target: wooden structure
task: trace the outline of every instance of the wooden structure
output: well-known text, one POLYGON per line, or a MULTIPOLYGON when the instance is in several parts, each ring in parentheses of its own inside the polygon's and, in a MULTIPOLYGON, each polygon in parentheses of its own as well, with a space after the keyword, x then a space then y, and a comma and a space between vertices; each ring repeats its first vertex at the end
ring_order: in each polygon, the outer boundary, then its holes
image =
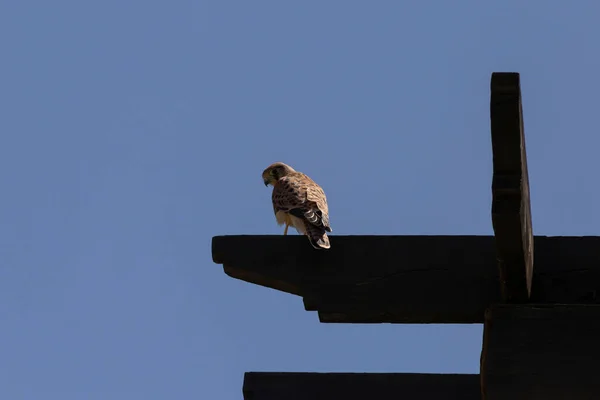
POLYGON ((600 370, 594 366, 600 361, 600 310, 598 292, 600 288, 600 237, 553 237, 533 236, 532 229, 519 73, 493 73, 491 80, 491 134, 493 154, 492 207, 493 236, 333 236, 331 250, 318 251, 311 248, 301 236, 220 236, 212 238, 213 261, 222 265, 228 276, 303 297, 305 310, 318 312, 319 321, 330 323, 484 323, 484 336, 479 375, 433 374, 330 374, 304 373, 246 373, 243 387, 244 398, 256 400, 363 399, 475 399, 504 400, 537 399, 600 399, 600 370))

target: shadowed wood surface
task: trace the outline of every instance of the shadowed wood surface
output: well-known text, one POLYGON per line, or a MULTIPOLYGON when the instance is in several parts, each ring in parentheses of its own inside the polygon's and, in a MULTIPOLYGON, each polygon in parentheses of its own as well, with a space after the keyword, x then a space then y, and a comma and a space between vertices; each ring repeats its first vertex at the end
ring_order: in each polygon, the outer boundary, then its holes
POLYGON ((244 377, 243 394, 245 400, 330 400, 334 399, 355 400, 480 400, 481 396, 479 375, 457 374, 411 374, 389 373, 311 373, 247 372, 244 377))
MULTIPOLYGON (((288 236, 275 235, 261 236, 214 236, 212 246, 213 260, 222 265, 229 276, 263 286, 302 296, 307 310, 318 311, 321 322, 370 323, 483 323, 485 310, 490 304, 501 302, 494 236, 331 236, 332 248, 328 251, 321 251, 311 248, 304 237, 298 235, 288 236)), ((533 279, 531 301, 542 303, 600 303, 600 237, 552 237, 536 236, 535 241, 536 270, 533 279)))
POLYGON ((521 98, 520 78, 518 73, 493 73, 491 80, 491 93, 490 108, 493 157, 492 204, 492 220, 495 236, 500 274, 501 293, 504 301, 514 303, 528 302, 533 268, 533 245, 528 173, 521 98))
POLYGON ((600 305, 533 305, 495 305, 486 314, 484 329, 484 344, 481 369, 483 389, 486 400, 543 400, 559 400, 600 399, 600 382, 598 378, 598 363, 600 359, 600 305))

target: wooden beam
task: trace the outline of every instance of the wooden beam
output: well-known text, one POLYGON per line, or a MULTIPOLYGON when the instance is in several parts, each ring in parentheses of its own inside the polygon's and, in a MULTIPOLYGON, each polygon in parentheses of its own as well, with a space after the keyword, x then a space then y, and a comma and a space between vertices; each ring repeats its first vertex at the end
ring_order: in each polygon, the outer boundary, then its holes
MULTIPOLYGON (((212 247, 213 260, 222 266, 230 277, 304 297, 305 309, 318 312, 321 322, 366 323, 483 323, 485 310, 491 304, 501 301, 493 236, 331 236, 331 250, 323 253, 308 246, 304 237, 298 235, 242 236, 218 236, 213 238, 212 247)), ((600 237, 552 237, 536 236, 535 240, 536 264, 531 300, 542 303, 600 303, 600 237)))
POLYGON ((598 363, 600 355, 600 305, 498 305, 492 307, 486 314, 484 333, 484 344, 481 360, 481 369, 483 398, 487 400, 518 400, 542 399, 546 400, 571 399, 600 399, 600 384, 598 378, 598 363))
POLYGON ((481 396, 479 375, 457 374, 412 374, 390 373, 291 373, 247 372, 244 377, 243 394, 245 400, 329 400, 333 399, 356 400, 394 400, 398 399, 413 400, 480 400, 481 396))
POLYGON ((225 272, 232 277, 304 297, 307 310, 322 310, 321 321, 333 322, 342 316, 341 322, 351 318, 353 322, 368 322, 377 323, 385 321, 404 322, 463 322, 482 321, 487 304, 500 300, 494 250, 492 237, 460 236, 334 236, 330 238, 332 246, 326 253, 308 247, 304 237, 298 236, 246 236, 214 237, 213 242, 213 260, 224 265, 225 272))
POLYGON ((502 294, 504 301, 514 303, 528 302, 533 274, 533 241, 527 163, 521 100, 520 78, 518 73, 493 73, 491 80, 491 99, 490 104, 492 147, 493 148, 492 219, 495 235, 500 273, 502 294))

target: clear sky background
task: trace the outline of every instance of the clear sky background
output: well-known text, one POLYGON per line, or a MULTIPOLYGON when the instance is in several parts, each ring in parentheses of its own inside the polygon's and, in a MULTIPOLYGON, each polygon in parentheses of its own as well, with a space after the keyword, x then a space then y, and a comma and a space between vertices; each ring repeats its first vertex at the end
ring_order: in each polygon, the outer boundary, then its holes
POLYGON ((300 298, 228 278, 211 258, 211 236, 229 234, 282 234, 273 217, 269 191, 261 182, 261 171, 272 162, 284 161, 314 178, 327 191, 334 234, 491 234, 491 146, 489 116, 489 84, 492 71, 521 72, 534 230, 537 235, 594 235, 600 233, 598 98, 600 91, 600 3, 596 1, 388 1, 197 1, 112 0, 94 1, 0 1, 0 398, 13 400, 150 399, 240 399, 244 371, 457 372, 478 373, 482 329, 481 325, 320 325, 316 314, 305 312, 300 298))

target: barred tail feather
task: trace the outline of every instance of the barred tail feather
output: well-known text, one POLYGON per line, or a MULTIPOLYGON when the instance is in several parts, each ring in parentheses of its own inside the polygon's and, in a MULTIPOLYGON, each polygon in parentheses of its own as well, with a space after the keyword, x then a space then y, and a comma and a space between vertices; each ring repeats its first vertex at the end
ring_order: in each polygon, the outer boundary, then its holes
POLYGON ((315 225, 306 224, 306 234, 310 243, 314 248, 319 249, 330 249, 330 242, 328 236, 326 232, 323 228, 314 226, 315 225))

